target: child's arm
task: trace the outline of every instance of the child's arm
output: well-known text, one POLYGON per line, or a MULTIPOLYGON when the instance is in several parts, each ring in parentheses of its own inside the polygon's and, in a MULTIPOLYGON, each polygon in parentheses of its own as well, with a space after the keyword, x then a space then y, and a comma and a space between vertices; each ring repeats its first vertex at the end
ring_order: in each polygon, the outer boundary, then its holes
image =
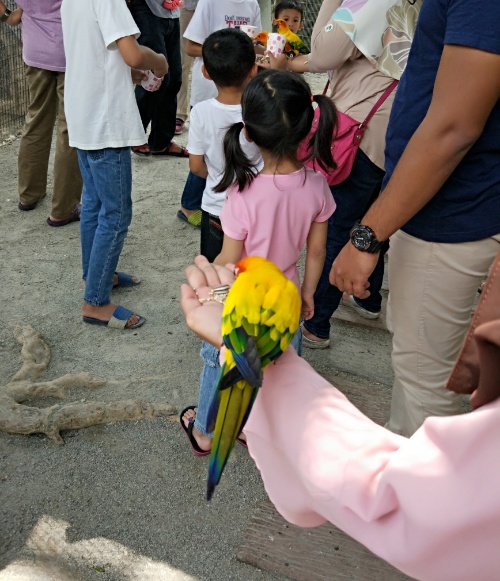
POLYGON ((156 77, 164 77, 168 71, 168 64, 164 55, 157 53, 146 47, 138 44, 134 36, 127 36, 119 39, 116 42, 121 55, 126 64, 133 69, 137 69, 146 70, 151 69, 156 77))
MULTIPOLYGON (((221 251, 219 255, 215 258, 214 263, 221 266, 224 266, 229 263, 235 264, 240 260, 242 255, 244 242, 243 240, 238 240, 231 238, 224 233, 223 246, 221 251)), ((326 238, 325 243, 326 245, 326 238)))
POLYGON ((189 168, 192 173, 202 178, 206 179, 208 175, 208 171, 206 163, 203 155, 198 155, 189 153, 189 168))
POLYGON ((324 264, 326 253, 326 248, 328 221, 322 222, 313 222, 310 229, 307 239, 307 243, 304 280, 301 288, 302 308, 301 314, 306 321, 314 316, 314 303, 313 296, 320 278, 324 264))
POLYGON ((195 57, 202 57, 202 44, 197 43, 188 39, 186 39, 186 52, 188 56, 195 57))

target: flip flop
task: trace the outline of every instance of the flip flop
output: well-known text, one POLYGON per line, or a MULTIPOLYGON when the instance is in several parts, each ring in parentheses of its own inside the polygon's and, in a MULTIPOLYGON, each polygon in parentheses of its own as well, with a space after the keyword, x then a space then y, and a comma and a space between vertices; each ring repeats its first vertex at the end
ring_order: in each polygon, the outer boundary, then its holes
POLYGON ((178 210, 177 214, 177 218, 183 222, 198 229, 201 228, 201 210, 197 210, 188 216, 186 216, 182 210, 178 210))
POLYGON ((117 306, 112 315, 109 321, 106 321, 90 317, 82 316, 83 322, 95 325, 106 326, 110 328, 122 330, 125 329, 135 329, 141 326, 146 322, 145 318, 138 315, 139 319, 135 324, 127 325, 127 320, 135 313, 121 306, 117 306))
POLYGON ((54 227, 60 227, 64 226, 73 222, 80 221, 81 211, 81 204, 78 204, 76 208, 72 214, 68 217, 64 219, 60 220, 52 220, 49 215, 47 219, 47 225, 54 227))
POLYGON ((184 147, 179 145, 172 141, 168 147, 161 151, 152 151, 150 152, 152 156, 171 156, 175 157, 188 158, 189 154, 188 150, 184 147), (173 151, 173 148, 177 145, 180 147, 181 151, 173 151))
POLYGON ((248 449, 248 446, 246 441, 239 437, 237 437, 236 440, 238 443, 246 449, 248 449))
POLYGON ((112 286, 114 289, 119 288, 123 288, 135 286, 141 283, 141 280, 126 273, 118 271, 114 273, 118 276, 118 282, 112 286))
POLYGON ((194 425, 194 418, 190 418, 188 426, 186 427, 183 421, 183 416, 186 412, 190 410, 194 410, 197 406, 188 406, 181 412, 179 418, 181 427, 188 439, 194 454, 197 456, 206 456, 210 454, 210 450, 204 450, 200 448, 194 437, 192 433, 194 425))

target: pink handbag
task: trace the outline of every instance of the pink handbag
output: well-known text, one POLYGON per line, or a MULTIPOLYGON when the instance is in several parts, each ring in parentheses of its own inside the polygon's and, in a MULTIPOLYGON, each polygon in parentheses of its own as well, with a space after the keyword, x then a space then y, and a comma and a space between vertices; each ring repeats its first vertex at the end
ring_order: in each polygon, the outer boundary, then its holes
MULTIPOLYGON (((326 177, 329 186, 340 184, 343 181, 350 175, 359 146, 366 130, 367 124, 379 108, 399 83, 395 80, 386 90, 379 99, 362 123, 341 112, 337 112, 337 122, 335 136, 333 140, 331 149, 333 158, 338 167, 335 170, 325 171, 318 164, 312 160, 305 161, 304 164, 320 172, 326 177)), ((308 155, 308 144, 311 138, 317 130, 320 114, 319 106, 315 110, 314 117, 310 133, 300 144, 298 150, 298 156, 299 160, 303 160, 308 155)))

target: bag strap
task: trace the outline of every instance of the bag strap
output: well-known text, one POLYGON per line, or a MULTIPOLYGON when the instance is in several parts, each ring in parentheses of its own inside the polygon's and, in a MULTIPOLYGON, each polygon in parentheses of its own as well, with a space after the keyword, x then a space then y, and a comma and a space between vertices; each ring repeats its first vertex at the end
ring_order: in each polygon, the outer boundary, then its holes
POLYGON ((398 80, 394 80, 391 84, 385 91, 373 107, 363 122, 361 123, 360 128, 365 129, 369 121, 384 102, 390 94, 397 86, 399 82, 398 80))

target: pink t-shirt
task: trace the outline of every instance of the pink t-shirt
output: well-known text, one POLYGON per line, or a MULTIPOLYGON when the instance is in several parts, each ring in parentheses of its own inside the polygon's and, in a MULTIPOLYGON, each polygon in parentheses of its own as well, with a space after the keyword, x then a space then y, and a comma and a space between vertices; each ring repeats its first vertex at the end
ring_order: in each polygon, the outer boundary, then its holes
POLYGON ((248 188, 239 193, 234 186, 229 189, 220 217, 223 232, 232 239, 245 241, 242 257, 255 255, 267 258, 276 264, 290 280, 300 288, 300 281, 297 263, 313 222, 325 222, 333 213, 336 206, 325 178, 319 173, 306 167, 296 172, 284 175, 259 174, 248 188))
POLYGON ((23 9, 22 22, 23 54, 24 62, 30 66, 46 70, 61 72, 65 72, 65 59, 60 11, 62 0, 18 0, 17 5, 23 9))

